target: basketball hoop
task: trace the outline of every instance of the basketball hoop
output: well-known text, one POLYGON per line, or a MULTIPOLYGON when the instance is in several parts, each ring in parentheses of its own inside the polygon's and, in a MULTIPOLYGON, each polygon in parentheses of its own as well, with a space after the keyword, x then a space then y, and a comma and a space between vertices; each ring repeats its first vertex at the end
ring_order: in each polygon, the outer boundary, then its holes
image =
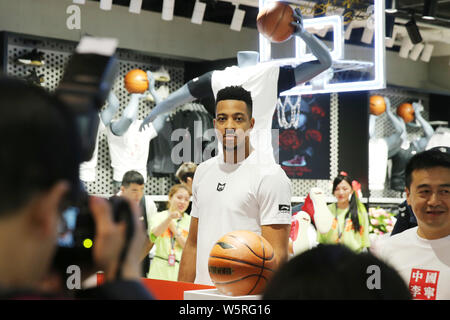
POLYGON ((277 103, 277 109, 278 123, 280 128, 287 129, 293 127, 297 129, 299 125, 300 114, 301 100, 301 96, 296 96, 295 102, 293 105, 291 99, 295 96, 287 96, 283 104, 279 97, 277 103), (287 104, 290 108, 290 118, 288 123, 286 117, 286 108, 287 104))

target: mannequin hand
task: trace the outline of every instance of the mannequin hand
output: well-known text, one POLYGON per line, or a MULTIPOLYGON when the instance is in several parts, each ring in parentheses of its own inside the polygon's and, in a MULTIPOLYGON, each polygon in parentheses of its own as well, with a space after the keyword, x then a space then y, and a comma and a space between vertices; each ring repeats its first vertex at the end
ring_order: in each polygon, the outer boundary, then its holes
POLYGON ((295 28, 294 35, 299 36, 305 32, 305 30, 303 27, 303 20, 302 16, 301 11, 299 8, 295 8, 293 15, 295 21, 291 22, 291 23, 294 27, 295 28))
POLYGON ((140 133, 141 132, 146 129, 149 125, 154 119, 154 117, 149 115, 149 116, 146 117, 143 121, 139 128, 140 133))
POLYGON ((424 110, 424 109, 423 105, 419 102, 413 102, 412 105, 414 109, 416 115, 420 115, 424 110))
POLYGON ((386 108, 386 110, 388 113, 391 112, 391 103, 389 98, 385 96, 383 97, 385 102, 386 108))
POLYGON ((148 70, 146 73, 147 73, 147 76, 149 84, 149 90, 151 91, 155 90, 155 78, 153 76, 152 72, 148 70))

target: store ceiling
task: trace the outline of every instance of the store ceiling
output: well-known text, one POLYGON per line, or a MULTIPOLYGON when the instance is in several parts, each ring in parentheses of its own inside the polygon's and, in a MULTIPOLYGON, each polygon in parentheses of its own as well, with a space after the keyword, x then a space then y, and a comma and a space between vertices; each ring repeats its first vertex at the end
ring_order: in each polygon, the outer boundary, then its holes
MULTIPOLYGON (((204 20, 214 22, 226 24, 230 24, 234 11, 235 7, 231 2, 240 4, 239 9, 246 11, 243 27, 256 28, 256 18, 258 11, 258 0, 201 0, 207 3, 204 20)), ((421 18, 425 1, 421 0, 396 0, 396 6, 398 11, 394 16, 408 20, 413 13, 417 21, 450 29, 450 0, 437 0, 436 20, 429 21, 421 18)), ((196 0, 175 0, 175 4, 174 15, 182 17, 191 18, 194 6, 196 0)), ((162 9, 163 0, 143 0, 142 9, 161 13, 162 9)), ((118 5, 129 6, 131 0, 113 0, 113 4, 118 5)), ((348 1, 330 0, 320 0, 325 3, 328 1, 339 4, 339 2, 348 3, 348 1)), ((359 0, 354 3, 363 2, 371 2, 373 1, 359 0)), ((292 2, 301 2, 293 0, 292 2)), ((93 0, 98 2, 100 0, 93 0)))

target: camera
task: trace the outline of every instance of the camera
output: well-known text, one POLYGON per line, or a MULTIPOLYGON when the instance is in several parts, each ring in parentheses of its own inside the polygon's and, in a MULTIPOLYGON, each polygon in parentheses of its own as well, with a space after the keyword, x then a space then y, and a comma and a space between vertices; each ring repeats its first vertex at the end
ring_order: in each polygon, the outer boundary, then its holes
MULTIPOLYGON (((76 203, 71 203, 67 208, 63 210, 58 230, 58 235, 57 242, 58 248, 54 260, 54 267, 64 273, 68 266, 73 265, 77 265, 81 268, 85 268, 89 270, 94 267, 93 260, 92 250, 95 240, 95 222, 89 208, 89 197, 85 192, 76 203)), ((125 199, 117 196, 114 196, 109 199, 112 209, 114 222, 124 221, 126 225, 126 234, 125 245, 122 251, 123 258, 127 251, 129 242, 134 232, 134 227, 130 205, 125 199)))
MULTIPOLYGON (((118 64, 114 54, 118 43, 115 39, 103 38, 83 37, 69 61, 61 81, 55 91, 55 96, 60 102, 61 107, 66 109, 75 124, 79 142, 77 147, 80 152, 80 161, 90 160, 94 152, 99 121, 99 113, 105 102, 114 81, 118 68, 118 64)), ((95 239, 95 222, 89 208, 89 197, 78 177, 72 183, 71 191, 64 202, 59 230, 58 245, 53 264, 54 268, 64 273, 69 265, 74 265, 89 268, 94 266, 93 262, 92 249, 95 239)), ((128 202, 119 197, 113 197, 109 200, 111 205, 115 222, 124 221, 127 225, 125 246, 122 251, 122 260, 127 252, 129 241, 133 234, 132 212, 128 202)))

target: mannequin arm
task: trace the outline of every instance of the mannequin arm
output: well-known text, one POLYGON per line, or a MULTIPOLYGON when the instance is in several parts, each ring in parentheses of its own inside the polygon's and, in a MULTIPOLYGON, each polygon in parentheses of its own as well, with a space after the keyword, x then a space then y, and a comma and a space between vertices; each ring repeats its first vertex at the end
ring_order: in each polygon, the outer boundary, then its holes
POLYGON ((399 149, 402 144, 402 136, 404 136, 406 132, 406 128, 404 123, 392 112, 390 98, 384 97, 385 102, 386 106, 386 113, 394 128, 396 132, 390 136, 385 138, 388 148, 388 156, 389 158, 393 156, 397 153, 399 149))
MULTIPOLYGON (((168 98, 158 103, 148 116, 146 117, 141 125, 140 130, 144 129, 146 125, 155 120, 156 117, 162 114, 170 111, 183 104, 194 101, 195 99, 191 94, 186 83, 179 89, 169 95, 168 98)), ((155 96, 155 102, 157 98, 155 96)))
POLYGON ((151 71, 147 71, 147 76, 149 83, 149 89, 148 89, 153 97, 156 105, 160 103, 161 101, 161 99, 157 93, 155 89, 155 79, 151 71))
POLYGON ((391 107, 391 103, 389 99, 390 98, 384 97, 385 102, 386 106, 386 113, 393 126, 397 133, 402 133, 405 131, 405 127, 402 124, 400 119, 396 117, 396 115, 392 112, 391 107))
POLYGON ((114 116, 117 112, 120 104, 118 99, 114 92, 111 90, 109 93, 107 100, 107 106, 104 111, 101 112, 101 119, 103 123, 105 126, 109 125, 114 116))
POLYGON ((118 136, 122 136, 128 129, 132 122, 136 120, 138 114, 140 97, 141 99, 144 95, 142 94, 132 94, 128 105, 124 111, 122 117, 117 121, 111 123, 110 125, 111 131, 114 135, 118 136))
POLYGON ((424 150, 428 142, 431 138, 434 133, 434 131, 431 125, 422 117, 421 112, 423 112, 424 108, 420 101, 412 103, 415 112, 415 116, 424 131, 425 136, 419 140, 420 148, 424 150))
POLYGON ((372 114, 370 114, 369 117, 369 139, 371 139, 375 138, 375 130, 376 120, 377 116, 372 114))
POLYGON ((318 60, 306 62, 301 64, 296 67, 294 72, 297 85, 305 82, 313 78, 324 71, 330 68, 332 64, 332 59, 330 55, 329 50, 325 44, 303 28, 301 12, 299 8, 296 8, 293 14, 295 21, 291 23, 295 28, 294 34, 302 39, 310 49, 313 54, 318 60))

